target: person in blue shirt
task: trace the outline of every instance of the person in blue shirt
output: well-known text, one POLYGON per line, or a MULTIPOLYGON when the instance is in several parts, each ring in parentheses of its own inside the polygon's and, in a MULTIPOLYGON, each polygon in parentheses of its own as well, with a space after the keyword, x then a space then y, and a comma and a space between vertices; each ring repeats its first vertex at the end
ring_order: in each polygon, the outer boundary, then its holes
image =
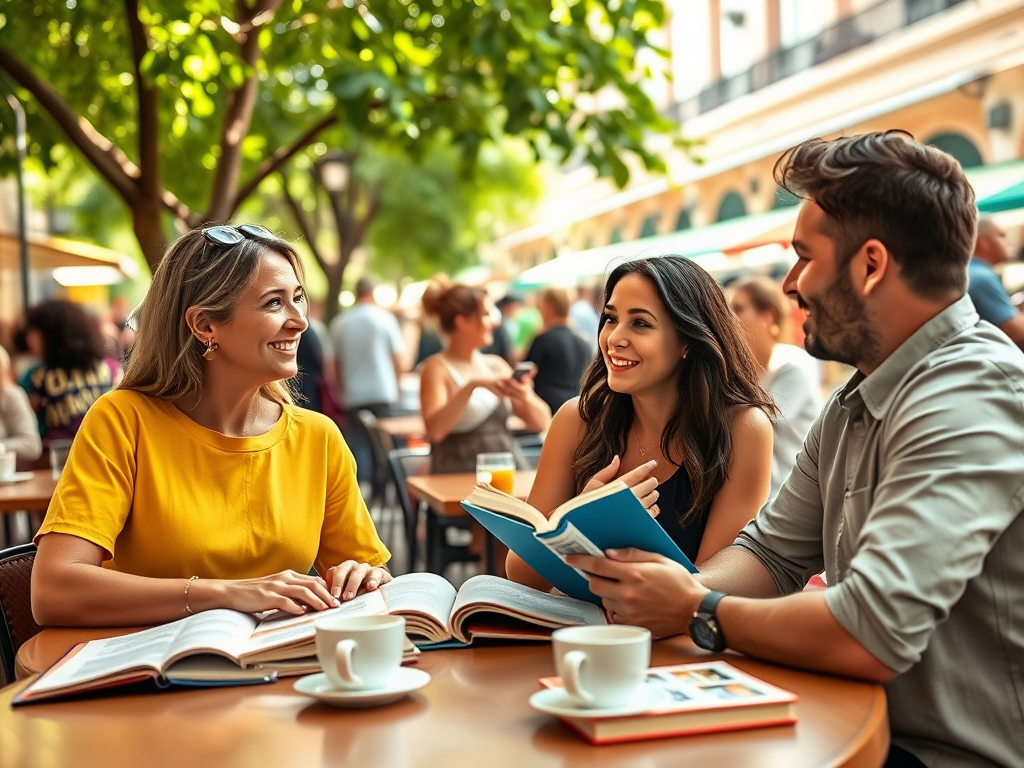
POLYGON ((968 265, 968 292, 981 318, 998 327, 1019 347, 1024 348, 1024 317, 1011 302, 998 275, 992 267, 1011 259, 1006 232, 990 218, 979 219, 974 254, 968 265))

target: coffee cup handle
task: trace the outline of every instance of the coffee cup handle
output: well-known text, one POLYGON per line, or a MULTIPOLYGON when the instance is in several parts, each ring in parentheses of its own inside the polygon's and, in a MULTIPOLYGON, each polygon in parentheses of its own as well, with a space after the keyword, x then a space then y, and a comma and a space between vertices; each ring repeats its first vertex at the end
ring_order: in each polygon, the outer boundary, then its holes
POLYGON ((593 706, 595 700, 592 694, 585 690, 580 683, 579 675, 581 666, 587 658, 585 651, 573 650, 566 653, 562 659, 562 680, 565 690, 571 697, 580 701, 586 706, 593 706))
POLYGON ((352 661, 352 653, 356 646, 356 642, 351 639, 345 639, 338 642, 335 649, 335 662, 338 675, 341 680, 346 684, 358 688, 363 687, 363 683, 361 678, 353 672, 352 661))

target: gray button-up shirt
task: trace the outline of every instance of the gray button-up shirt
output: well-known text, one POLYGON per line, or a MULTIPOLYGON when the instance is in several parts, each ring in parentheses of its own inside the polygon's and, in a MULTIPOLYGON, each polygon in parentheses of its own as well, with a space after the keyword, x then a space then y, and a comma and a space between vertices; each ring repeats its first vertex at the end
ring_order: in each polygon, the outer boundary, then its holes
POLYGON ((980 319, 966 296, 930 320, 866 377, 859 373, 829 401, 808 436, 793 471, 779 493, 739 535, 736 544, 758 557, 772 574, 781 593, 799 591, 811 575, 823 569, 831 586, 824 595, 835 618, 875 657, 901 674, 886 686, 894 742, 916 753, 930 768, 953 766, 1024 766, 1024 494, 1024 354, 999 331, 980 319))

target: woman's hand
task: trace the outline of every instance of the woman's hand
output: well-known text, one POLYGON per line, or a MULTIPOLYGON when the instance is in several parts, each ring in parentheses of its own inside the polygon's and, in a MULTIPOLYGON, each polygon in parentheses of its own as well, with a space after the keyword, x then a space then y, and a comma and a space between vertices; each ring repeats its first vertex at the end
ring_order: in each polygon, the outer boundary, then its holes
POLYGON ((337 606, 340 602, 331 596, 327 582, 318 577, 299 573, 292 570, 286 570, 279 573, 258 578, 238 580, 215 580, 199 579, 191 583, 188 595, 190 604, 194 611, 208 608, 225 607, 249 613, 255 613, 276 609, 295 614, 300 614, 310 610, 318 611, 337 606))
POLYGON ((384 566, 371 566, 351 559, 329 569, 327 575, 327 586, 332 597, 344 601, 353 599, 358 593, 361 586, 365 587, 366 591, 372 591, 392 580, 392 576, 384 566))
MULTIPOLYGON (((657 460, 651 460, 626 473, 619 478, 631 488, 634 494, 648 510, 652 517, 657 517, 660 511, 657 504, 659 493, 657 489, 659 482, 651 473, 657 465, 657 460)), ((583 490, 584 493, 599 488, 614 480, 620 465, 620 459, 617 454, 606 467, 600 470, 588 481, 583 490)))

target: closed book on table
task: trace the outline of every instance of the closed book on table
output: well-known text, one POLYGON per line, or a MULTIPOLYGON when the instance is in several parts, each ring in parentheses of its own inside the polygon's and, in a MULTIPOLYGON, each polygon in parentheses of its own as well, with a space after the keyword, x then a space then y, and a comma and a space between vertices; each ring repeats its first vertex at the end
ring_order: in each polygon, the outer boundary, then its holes
MULTIPOLYGON (((660 687, 669 693, 657 707, 644 713, 618 716, 594 717, 583 714, 578 717, 558 715, 560 719, 593 744, 606 744, 773 726, 791 725, 796 722, 795 706, 797 695, 752 676, 723 661, 709 661, 651 668, 644 685, 660 687)), ((543 688, 556 688, 562 685, 559 677, 546 677, 539 680, 543 688)))

